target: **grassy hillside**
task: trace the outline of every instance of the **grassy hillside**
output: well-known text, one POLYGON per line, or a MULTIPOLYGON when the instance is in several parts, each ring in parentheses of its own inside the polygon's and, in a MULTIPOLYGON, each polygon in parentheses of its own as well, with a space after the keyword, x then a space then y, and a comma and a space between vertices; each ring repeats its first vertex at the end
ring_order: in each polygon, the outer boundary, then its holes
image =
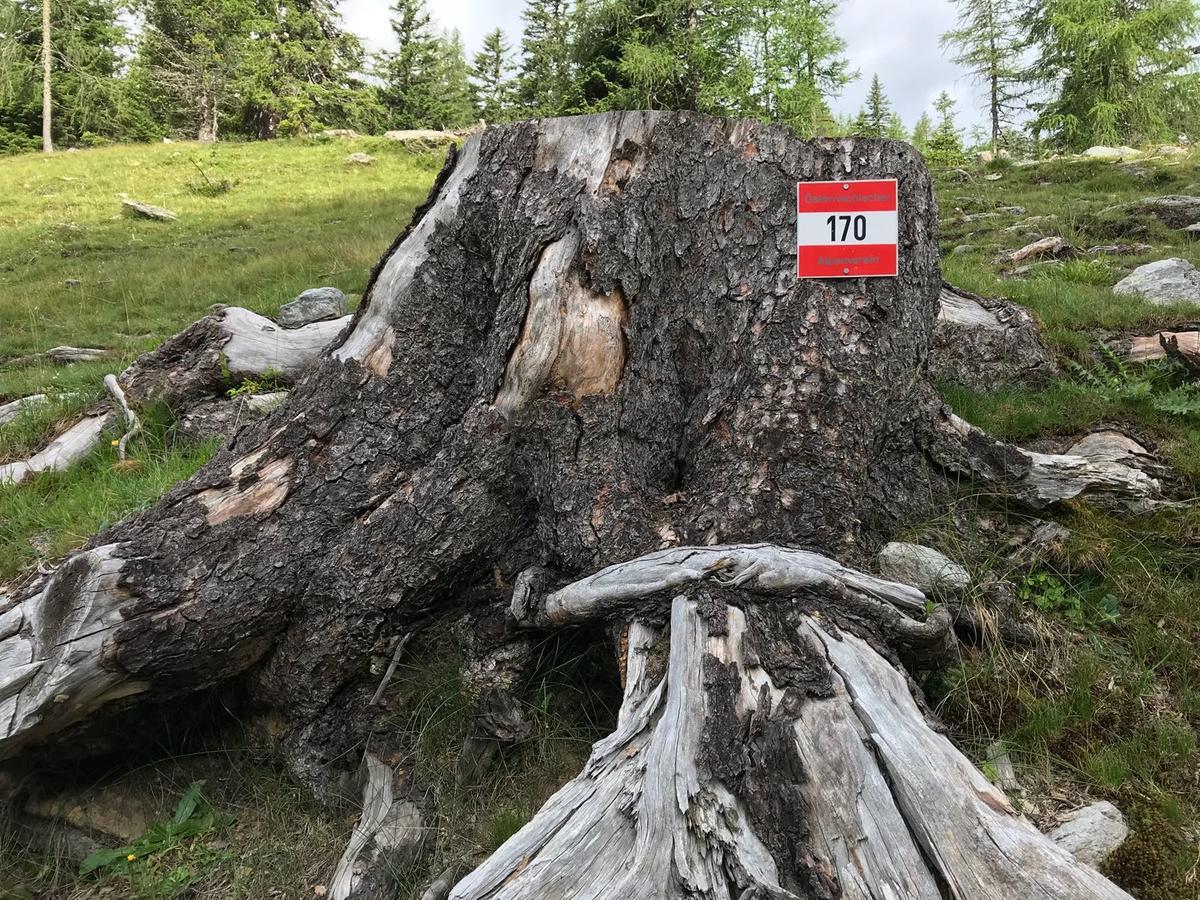
MULTIPOLYGON (((126 147, 0 160, 0 361, 62 344, 105 348, 112 358, 66 368, 0 364, 0 400, 44 390, 55 402, 0 431, 0 460, 23 454, 98 395, 100 376, 199 317, 214 303, 238 304, 268 313, 304 287, 331 283, 353 295, 430 185, 443 157, 366 139, 356 141, 126 147), (130 219, 120 213, 120 193, 177 211, 174 224, 130 219), (359 149, 376 156, 373 166, 355 166, 344 158, 359 149)), ((1110 864, 1113 877, 1144 900, 1194 900, 1200 893, 1200 512, 1190 507, 1122 520, 1079 505, 1054 514, 1072 533, 1058 552, 1017 584, 1021 605, 1047 640, 1036 651, 997 647, 972 652, 925 685, 957 738, 987 769, 988 747, 999 740, 1017 765, 1028 815, 1040 822, 1088 797, 1109 797, 1133 818, 1134 837, 1110 864)), ((1200 158, 1189 156, 1126 165, 1070 160, 938 175, 945 276, 958 287, 1015 300, 1034 310, 1064 364, 1062 378, 1038 390, 1009 386, 984 395, 947 384, 944 396, 961 415, 1004 437, 1049 447, 1104 423, 1129 429, 1175 467, 1187 493, 1200 496, 1200 413, 1163 413, 1154 398, 1180 385, 1179 374, 1163 368, 1116 369, 1096 350, 1111 338, 1200 320, 1200 307, 1159 307, 1113 294, 1110 287, 1137 263, 1177 255, 1200 264, 1200 245, 1153 220, 1104 212, 1114 204, 1167 193, 1200 193, 1200 158), (1138 256, 1090 255, 1012 276, 997 256, 1029 242, 1031 233, 1059 234, 1079 248, 1138 240, 1154 248, 1138 256), (1031 216, 1056 217, 1025 228, 1012 227, 1031 216)), ((219 747, 240 777, 212 779, 207 793, 218 813, 200 835, 81 880, 49 858, 28 858, 0 848, 0 898, 6 884, 26 884, 27 896, 56 884, 65 896, 172 897, 189 886, 201 897, 309 896, 349 824, 308 809, 288 782, 234 735, 219 747), (281 837, 303 815, 312 826, 297 839, 281 837)), ((464 796, 450 786, 465 713, 453 659, 426 663, 419 650, 396 687, 409 711, 426 774, 442 794, 444 823, 456 837, 439 848, 430 870, 488 849, 521 824, 555 783, 575 769, 593 734, 555 715, 560 705, 604 706, 578 687, 585 656, 557 649, 539 694, 540 738, 511 761, 493 791, 464 796)), ((0 586, 148 502, 203 463, 211 447, 171 448, 166 439, 171 416, 160 411, 136 451, 141 469, 117 471, 108 448, 70 473, 44 475, 21 487, 0 488, 0 586)), ((912 532, 964 561, 984 580, 1001 556, 993 541, 961 524, 982 517, 1010 526, 1027 522, 1022 513, 967 488, 952 508, 912 532)), ((187 777, 158 765, 145 772, 167 802, 187 788, 187 777)))

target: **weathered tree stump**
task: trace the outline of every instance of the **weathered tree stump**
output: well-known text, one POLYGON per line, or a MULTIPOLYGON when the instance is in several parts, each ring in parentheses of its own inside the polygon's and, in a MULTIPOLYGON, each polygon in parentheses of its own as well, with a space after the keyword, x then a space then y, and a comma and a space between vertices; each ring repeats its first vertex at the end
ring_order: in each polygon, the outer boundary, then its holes
MULTIPOLYGON (((1071 462, 1068 471, 970 430, 944 412, 925 370, 941 288, 931 183, 915 151, 897 141, 799 141, 787 130, 680 113, 624 113, 508 125, 473 136, 450 159, 426 203, 374 272, 355 318, 273 414, 242 429, 206 468, 151 509, 103 533, 0 611, 0 755, 16 768, 49 754, 93 752, 142 705, 168 702, 235 678, 286 724, 280 746, 298 776, 320 793, 339 777, 372 719, 371 648, 433 620, 510 607, 509 627, 549 629, 598 618, 623 624, 630 649, 621 724, 594 752, 586 770, 451 896, 972 897, 1118 897, 1124 894, 1038 836, 948 742, 933 731, 900 665, 936 663, 953 639, 945 612, 928 609, 920 592, 852 571, 817 553, 860 560, 901 524, 925 512, 946 475, 984 478, 1037 505, 1092 491, 1141 502, 1154 492, 1146 483, 1071 462), (896 279, 797 282, 794 273, 795 182, 844 178, 896 177, 900 181, 900 275, 896 279)), ((188 342, 212 369, 211 334, 188 342)), ((482 706, 489 740, 509 729, 482 706)), ((143 367, 126 390, 158 383, 143 367)))

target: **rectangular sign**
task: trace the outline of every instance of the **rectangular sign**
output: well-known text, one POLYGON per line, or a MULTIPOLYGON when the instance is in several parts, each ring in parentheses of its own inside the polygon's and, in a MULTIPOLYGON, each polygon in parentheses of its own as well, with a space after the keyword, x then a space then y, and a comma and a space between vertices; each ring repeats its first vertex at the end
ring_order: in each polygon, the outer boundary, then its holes
POLYGON ((898 187, 896 179, 819 182, 800 182, 797 186, 797 222, 798 276, 803 279, 828 278, 893 277, 898 274, 898 187))

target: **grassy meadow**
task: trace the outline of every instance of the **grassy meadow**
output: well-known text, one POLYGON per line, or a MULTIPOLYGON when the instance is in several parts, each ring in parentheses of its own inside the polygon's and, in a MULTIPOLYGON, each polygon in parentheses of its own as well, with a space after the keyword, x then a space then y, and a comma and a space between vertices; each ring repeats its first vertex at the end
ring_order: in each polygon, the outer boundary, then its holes
MULTIPOLYGON (((0 429, 0 462, 24 456, 101 394, 100 378, 204 314, 212 304, 241 305, 268 314, 303 288, 332 283, 356 299, 372 266, 423 198, 444 156, 365 139, 248 144, 127 146, 0 159, 0 402, 41 391, 52 400, 0 429), (10 360, 60 344, 102 348, 106 359, 72 366, 28 365, 10 360), (122 194, 176 211, 178 222, 129 219, 119 209, 122 194), (345 161, 356 150, 377 157, 369 167, 345 161)), ((1200 896, 1200 514, 1195 504, 1129 519, 1070 503, 1050 516, 1071 530, 1069 540, 1016 583, 1019 603, 1044 640, 1038 648, 965 649, 958 665, 928 678, 925 687, 956 739, 987 770, 994 743, 1007 750, 1025 787, 1022 809, 1039 824, 1089 798, 1110 798, 1130 816, 1134 836, 1108 863, 1108 873, 1141 900, 1194 900, 1200 896)), ((1024 168, 1003 163, 937 174, 945 276, 962 289, 1009 298, 1033 309, 1063 364, 1061 377, 1040 388, 1006 386, 984 395, 946 384, 943 396, 959 414, 1005 438, 1053 449, 1102 424, 1130 431, 1175 468, 1183 496, 1200 497, 1200 405, 1163 412, 1162 396, 1182 389, 1177 371, 1119 365, 1098 350, 1107 340, 1200 321, 1200 306, 1158 307, 1112 293, 1112 285, 1139 263, 1176 255, 1200 264, 1200 243, 1153 220, 1104 212, 1116 204, 1169 193, 1200 194, 1200 154, 1127 164, 1062 159, 1024 168), (1104 255, 1047 263, 1014 277, 996 258, 1033 240, 1030 234, 1060 235, 1079 248, 1138 241, 1154 248, 1141 256, 1104 255), (1028 228, 1011 229, 1033 215, 1057 217, 1028 228)), ((235 725, 206 755, 226 761, 208 780, 190 832, 83 877, 51 856, 29 854, 0 838, 0 897, 245 898, 313 896, 353 822, 316 810, 235 725)), ((549 646, 530 694, 540 726, 537 738, 503 763, 491 786, 468 792, 454 788, 454 768, 467 717, 456 664, 431 645, 415 647, 392 689, 427 780, 438 794, 443 833, 428 869, 412 874, 413 897, 441 867, 485 853, 518 828, 555 786, 575 771, 611 713, 611 700, 585 690, 594 661, 581 646, 549 646)), ((142 507, 203 463, 212 447, 172 445, 168 411, 150 414, 135 471, 116 470, 110 447, 69 472, 43 475, 19 487, 0 487, 0 589, 82 542, 97 529, 142 507)), ((911 531, 971 567, 981 583, 1001 564, 1002 552, 984 535, 963 531, 961 520, 980 516, 1010 525, 1028 523, 1028 515, 965 485, 950 509, 911 531)), ((173 757, 126 772, 159 792, 165 817, 197 773, 173 757)))

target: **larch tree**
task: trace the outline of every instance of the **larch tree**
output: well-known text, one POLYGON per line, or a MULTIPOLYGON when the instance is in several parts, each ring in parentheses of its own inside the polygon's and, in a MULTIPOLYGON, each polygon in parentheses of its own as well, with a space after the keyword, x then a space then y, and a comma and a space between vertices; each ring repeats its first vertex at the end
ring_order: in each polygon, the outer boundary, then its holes
POLYGON ((933 130, 933 124, 928 112, 923 112, 914 125, 911 137, 911 142, 917 150, 924 154, 928 149, 933 130))
POLYGON ((1194 46, 1200 19, 1194 0, 1048 0, 1030 7, 1028 22, 1030 37, 1039 53, 1034 71, 1053 98, 1037 106, 1036 127, 1051 134, 1063 146, 1076 149, 1102 143, 1137 143, 1176 135, 1182 126, 1194 122, 1200 105, 1200 75, 1196 71, 1194 46))
POLYGON ((831 120, 828 100, 839 95, 844 87, 858 77, 845 55, 846 45, 833 26, 837 4, 826 0, 735 0, 731 5, 740 22, 740 47, 751 63, 753 73, 743 114, 769 121, 778 121, 793 127, 799 134, 812 135, 826 129, 831 120))
POLYGON ((998 151, 1004 127, 1011 125, 1031 91, 1029 67, 1022 63, 1022 55, 1028 47, 1028 38, 1025 31, 1021 0, 954 0, 958 13, 958 27, 945 33, 941 39, 943 46, 954 49, 953 61, 965 67, 985 87, 992 149, 998 151))

